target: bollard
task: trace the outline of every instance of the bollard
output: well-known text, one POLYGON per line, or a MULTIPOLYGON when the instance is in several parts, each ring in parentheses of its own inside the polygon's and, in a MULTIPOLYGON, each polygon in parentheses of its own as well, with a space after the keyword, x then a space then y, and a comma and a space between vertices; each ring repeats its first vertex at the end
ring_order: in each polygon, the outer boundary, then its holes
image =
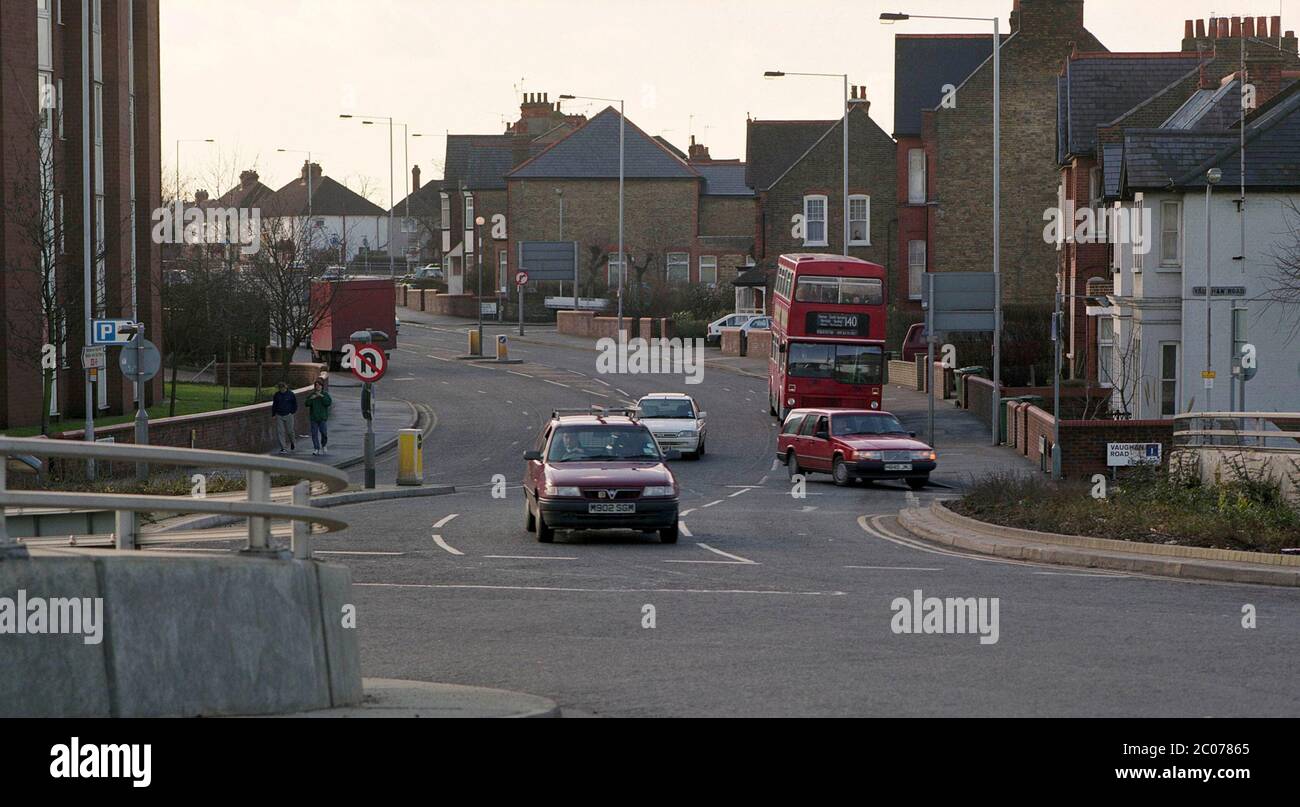
POLYGON ((497 361, 508 361, 508 337, 504 334, 497 335, 497 361))
POLYGON ((422 440, 423 434, 420 429, 407 428, 398 431, 398 472, 396 481, 397 485, 422 485, 423 479, 423 453, 422 440))
POLYGON ((468 335, 468 354, 474 356, 481 355, 481 340, 480 333, 475 330, 467 331, 468 335))

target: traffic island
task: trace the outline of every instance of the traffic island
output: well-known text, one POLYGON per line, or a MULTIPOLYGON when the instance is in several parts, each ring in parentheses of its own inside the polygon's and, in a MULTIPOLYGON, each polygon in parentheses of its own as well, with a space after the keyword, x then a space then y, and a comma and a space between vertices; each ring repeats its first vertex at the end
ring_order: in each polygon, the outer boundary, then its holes
POLYGON ((528 694, 496 689, 458 685, 390 679, 367 678, 363 680, 365 695, 360 704, 282 715, 286 717, 318 717, 335 718, 358 717, 432 718, 557 718, 562 716, 560 707, 553 700, 528 694))
POLYGON ((902 527, 923 539, 977 553, 1018 560, 1199 580, 1298 587, 1300 583, 1300 556, 1161 544, 1152 544, 1042 532, 990 524, 955 513, 942 502, 936 501, 928 508, 907 508, 899 512, 898 521, 902 527))

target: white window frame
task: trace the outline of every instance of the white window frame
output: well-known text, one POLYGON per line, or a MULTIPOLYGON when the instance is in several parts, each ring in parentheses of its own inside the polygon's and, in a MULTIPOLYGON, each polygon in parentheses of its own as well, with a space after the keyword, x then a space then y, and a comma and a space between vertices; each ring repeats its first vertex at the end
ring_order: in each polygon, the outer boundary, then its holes
POLYGON ((507 281, 508 273, 508 259, 509 251, 506 249, 498 249, 498 288, 503 293, 508 291, 507 281))
POLYGON ((1130 221, 1129 246, 1131 261, 1131 268, 1134 273, 1142 273, 1144 266, 1144 256, 1137 248, 1142 236, 1143 211, 1145 206, 1142 194, 1136 194, 1132 210, 1133 214, 1130 221))
POLYGON ((1113 388, 1114 365, 1115 321, 1114 317, 1102 314, 1097 321, 1097 373, 1099 386, 1106 388, 1113 388), (1109 323, 1110 333, 1108 338, 1103 336, 1103 323, 1109 323))
POLYGON ((665 256, 665 278, 668 283, 689 283, 690 257, 688 252, 668 252, 665 256), (674 268, 685 270, 685 276, 677 281, 672 278, 674 268))
POLYGON ((804 238, 803 244, 807 247, 824 247, 829 245, 828 237, 829 225, 829 210, 828 197, 823 194, 811 194, 803 196, 804 238), (820 240, 811 237, 812 225, 814 221, 809 212, 810 203, 821 202, 821 218, 815 220, 820 223, 822 231, 820 240))
POLYGON ((923 290, 924 276, 928 266, 928 241, 921 239, 916 239, 908 241, 908 272, 909 284, 908 295, 910 300, 920 300, 923 296, 923 290), (919 245, 919 256, 916 254, 919 245))
POLYGON ((1161 216, 1159 242, 1160 253, 1159 268, 1181 270, 1183 265, 1184 245, 1184 234, 1182 218, 1183 206, 1182 202, 1177 200, 1163 200, 1160 205, 1161 216), (1173 234, 1176 240, 1175 255, 1171 258, 1166 254, 1164 238, 1167 233, 1173 234), (1167 226, 1170 221, 1175 225, 1171 231, 1167 226))
POLYGON ((618 255, 610 255, 607 259, 607 284, 611 290, 616 290, 619 286, 619 271, 621 268, 622 278, 626 286, 626 259, 620 260, 618 255))
POLYGON ((701 255, 698 262, 699 266, 699 282, 701 285, 718 286, 718 257, 714 255, 701 255), (706 271, 711 272, 711 278, 706 278, 706 271))
POLYGON ((908 150, 908 204, 926 204, 928 191, 927 160, 925 150, 921 148, 914 148, 908 150))
POLYGON ((871 199, 869 195, 863 194, 850 194, 849 199, 850 231, 852 235, 854 223, 860 221, 864 223, 864 230, 865 238, 861 239, 850 238, 849 244, 859 246, 871 246, 871 199), (854 202, 863 202, 865 206, 865 218, 855 218, 853 211, 854 202))
POLYGON ((463 242, 464 246, 463 252, 467 255, 473 254, 475 250, 475 202, 472 193, 465 193, 463 199, 463 228, 465 235, 463 242))

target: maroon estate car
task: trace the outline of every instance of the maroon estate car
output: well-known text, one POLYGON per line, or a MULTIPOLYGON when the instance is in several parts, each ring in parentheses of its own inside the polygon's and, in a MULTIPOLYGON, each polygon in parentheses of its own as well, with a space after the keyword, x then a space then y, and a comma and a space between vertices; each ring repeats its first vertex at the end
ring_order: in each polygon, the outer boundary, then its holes
POLYGON ((797 409, 789 413, 778 436, 777 451, 778 459, 785 464, 791 477, 801 473, 822 472, 831 474, 837 485, 847 485, 855 479, 904 479, 914 491, 923 488, 937 463, 937 453, 927 444, 918 440, 891 413, 864 409, 797 409))
POLYGON ((635 410, 565 412, 557 409, 536 439, 533 449, 524 454, 526 465, 524 480, 527 531, 536 532, 539 543, 551 543, 556 530, 628 529, 658 532, 662 543, 678 542, 678 486, 665 461, 678 452, 662 452, 649 429, 635 418, 635 410))

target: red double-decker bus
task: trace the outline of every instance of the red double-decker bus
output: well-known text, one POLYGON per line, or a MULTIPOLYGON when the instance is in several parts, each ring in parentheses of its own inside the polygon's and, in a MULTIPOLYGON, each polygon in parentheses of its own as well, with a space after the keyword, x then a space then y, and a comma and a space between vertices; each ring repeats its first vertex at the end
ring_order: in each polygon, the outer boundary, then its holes
POLYGON ((885 267, 848 256, 820 254, 781 255, 775 282, 769 376, 769 405, 771 413, 783 419, 789 410, 804 407, 844 407, 881 409, 886 326, 885 267))

